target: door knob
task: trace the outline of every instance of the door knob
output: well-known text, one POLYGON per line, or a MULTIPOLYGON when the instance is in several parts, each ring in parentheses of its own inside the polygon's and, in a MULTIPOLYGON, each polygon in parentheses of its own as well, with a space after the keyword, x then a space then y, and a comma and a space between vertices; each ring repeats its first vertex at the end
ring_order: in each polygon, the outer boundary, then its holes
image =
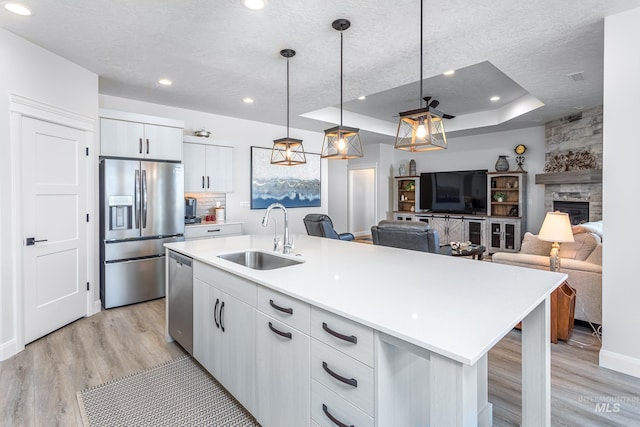
POLYGON ((26 245, 28 246, 35 245, 35 243, 49 241, 46 239, 36 240, 36 238, 34 237, 28 237, 30 238, 26 238, 26 245))

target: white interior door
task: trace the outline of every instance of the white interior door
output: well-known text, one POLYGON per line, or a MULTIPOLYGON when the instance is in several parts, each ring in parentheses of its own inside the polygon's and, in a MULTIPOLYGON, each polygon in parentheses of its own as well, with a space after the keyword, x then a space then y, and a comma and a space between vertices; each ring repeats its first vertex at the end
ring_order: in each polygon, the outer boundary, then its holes
POLYGON ((43 121, 24 117, 22 124, 22 196, 23 230, 24 244, 23 248, 24 344, 28 343, 86 315, 87 284, 88 280, 87 265, 87 160, 84 141, 85 136, 83 131, 43 121))
POLYGON ((349 187, 348 201, 349 205, 348 214, 348 230, 357 236, 368 235, 371 233, 371 227, 377 223, 376 200, 376 168, 363 168, 361 169, 350 169, 348 172, 349 187))

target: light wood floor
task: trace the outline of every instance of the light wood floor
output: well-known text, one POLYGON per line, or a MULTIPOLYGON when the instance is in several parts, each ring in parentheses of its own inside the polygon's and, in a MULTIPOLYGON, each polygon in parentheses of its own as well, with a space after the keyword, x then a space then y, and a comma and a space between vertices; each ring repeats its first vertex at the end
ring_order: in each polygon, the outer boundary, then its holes
MULTIPOLYGON (((164 342, 164 299, 153 301, 104 311, 94 316, 77 321, 28 345, 24 351, 0 364, 0 426, 82 426, 77 404, 76 392, 138 371, 178 357, 185 353, 177 344, 164 342)), ((599 343, 586 328, 576 327, 570 342, 560 342, 552 346, 552 426, 627 426, 640 425, 640 380, 602 368, 597 366, 599 343)), ((520 424, 520 332, 513 330, 489 353, 489 399, 494 405, 494 426, 515 426, 520 424)))

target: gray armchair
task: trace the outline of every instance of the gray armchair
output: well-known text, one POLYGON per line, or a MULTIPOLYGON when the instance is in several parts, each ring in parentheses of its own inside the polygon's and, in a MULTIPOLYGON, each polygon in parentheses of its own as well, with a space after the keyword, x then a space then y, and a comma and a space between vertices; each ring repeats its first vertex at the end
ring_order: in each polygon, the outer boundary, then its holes
POLYGON ((382 220, 378 225, 374 225, 371 229, 373 241, 374 245, 380 245, 433 253, 451 255, 451 247, 440 247, 439 235, 437 230, 430 229, 427 223, 416 221, 394 221, 382 220))
POLYGON ((330 217, 324 214, 307 214, 303 219, 308 235, 313 236, 350 241, 356 239, 352 233, 337 233, 334 228, 330 217))

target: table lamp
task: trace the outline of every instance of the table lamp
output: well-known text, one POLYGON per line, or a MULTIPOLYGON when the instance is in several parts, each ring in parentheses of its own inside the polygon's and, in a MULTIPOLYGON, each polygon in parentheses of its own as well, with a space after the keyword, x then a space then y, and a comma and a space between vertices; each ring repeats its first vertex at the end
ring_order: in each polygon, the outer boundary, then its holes
POLYGON ((559 243, 566 242, 573 242, 574 240, 571 224, 567 213, 557 211, 547 213, 539 233, 538 236, 539 239, 545 241, 553 242, 550 254, 550 271, 559 271, 560 267, 559 247, 559 243))

